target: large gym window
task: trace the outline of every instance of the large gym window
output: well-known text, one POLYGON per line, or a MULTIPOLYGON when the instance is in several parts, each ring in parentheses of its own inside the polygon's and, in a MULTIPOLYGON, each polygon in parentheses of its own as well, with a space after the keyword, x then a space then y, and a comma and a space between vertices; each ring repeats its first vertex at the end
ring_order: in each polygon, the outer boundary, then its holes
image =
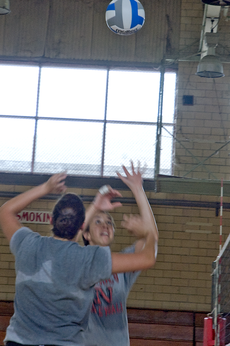
MULTIPOLYGON (((135 162, 139 161, 147 167, 144 178, 154 178, 157 124, 159 115, 159 104, 160 72, 141 70, 131 70, 98 68, 33 66, 17 65, 0 65, 0 91, 1 95, 0 110, 0 127, 1 131, 0 142, 1 149, 0 158, 0 171, 7 172, 55 173, 65 171, 69 174, 95 176, 116 176, 116 172, 122 164, 128 165, 131 158, 135 162)), ((176 72, 165 72, 164 77, 164 84, 160 160, 159 174, 172 174, 175 88, 176 80, 176 72)))

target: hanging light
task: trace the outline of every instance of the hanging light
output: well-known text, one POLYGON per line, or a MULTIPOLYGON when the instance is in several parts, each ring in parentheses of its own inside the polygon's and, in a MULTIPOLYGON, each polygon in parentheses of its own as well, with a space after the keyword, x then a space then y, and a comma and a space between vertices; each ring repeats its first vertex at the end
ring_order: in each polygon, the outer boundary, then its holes
POLYGON ((223 67, 223 66, 218 57, 214 55, 210 55, 208 54, 202 58, 199 63, 197 69, 197 73, 195 74, 201 77, 212 78, 217 78, 222 77, 224 76, 223 67))
POLYGON ((0 15, 4 15, 9 13, 11 12, 10 9, 10 4, 9 0, 0 0, 0 15))
POLYGON ((229 6, 230 4, 230 0, 202 0, 202 2, 208 5, 224 6, 229 6))
POLYGON ((215 54, 215 48, 217 47, 218 43, 219 36, 218 33, 214 33, 213 32, 209 33, 205 33, 205 40, 207 49, 206 53, 201 59, 198 65, 196 75, 207 78, 216 78, 223 77, 224 75, 222 62, 219 59, 215 54))

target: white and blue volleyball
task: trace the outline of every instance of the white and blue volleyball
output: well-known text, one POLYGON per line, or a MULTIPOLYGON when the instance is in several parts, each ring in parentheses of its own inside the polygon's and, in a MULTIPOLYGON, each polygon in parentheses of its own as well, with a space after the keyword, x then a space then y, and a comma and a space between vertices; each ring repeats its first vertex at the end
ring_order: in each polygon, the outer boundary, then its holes
POLYGON ((129 35, 133 34, 142 28, 144 24, 145 20, 145 12, 143 7, 139 0, 112 0, 108 6, 106 12, 105 19, 108 26, 110 30, 117 34, 122 35, 129 35))

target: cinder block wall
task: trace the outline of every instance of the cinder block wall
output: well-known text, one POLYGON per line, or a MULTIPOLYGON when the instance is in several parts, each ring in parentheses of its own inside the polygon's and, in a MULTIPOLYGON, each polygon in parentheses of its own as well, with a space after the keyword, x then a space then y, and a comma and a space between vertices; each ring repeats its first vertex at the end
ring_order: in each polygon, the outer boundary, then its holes
MULTIPOLYGON (((152 205, 158 226, 160 235, 157 262, 154 268, 144 271, 137 280, 128 298, 128 307, 175 310, 198 311, 211 312, 211 281, 212 263, 216 258, 219 248, 219 220, 215 209, 179 207, 173 206, 152 205)), ((14 258, 9 249, 9 245, 0 230, 0 300, 10 301, 14 299, 14 283, 15 279, 14 264, 14 258)), ((133 243, 134 239, 120 225, 124 213, 139 213, 136 204, 123 204, 123 206, 112 213, 116 224, 116 229, 115 241, 112 247, 112 251, 119 251, 123 248, 133 243)), ((218 197, 192 195, 170 194, 157 193, 150 191, 147 192, 148 198, 170 200, 174 199, 188 201, 213 201, 218 202, 218 197)), ((27 209, 31 210, 52 211, 55 201, 39 200, 30 205, 27 209)), ((50 235, 50 225, 24 224, 43 235, 50 235)), ((228 227, 230 216, 230 212, 226 210, 223 217, 223 242, 228 234, 228 227)), ((94 196, 97 191, 89 189, 71 189, 71 191, 85 196, 94 196)), ((30 187, 6 186, 0 186, 0 190, 22 191, 30 187)), ((124 197, 133 197, 130 191, 120 191, 124 197)), ((7 199, 0 198, 0 206, 7 199)), ((230 202, 225 198, 224 202, 230 202)))
POLYGON ((230 158, 229 153, 230 147, 228 143, 230 131, 230 123, 229 119, 230 107, 229 97, 230 93, 230 79, 229 74, 230 65, 225 63, 224 68, 225 77, 214 79, 202 78, 195 75, 197 67, 197 63, 181 63, 179 64, 178 79, 178 91, 176 135, 177 139, 175 151, 175 167, 174 174, 180 176, 185 176, 190 178, 207 179, 229 179, 229 172, 230 158), (182 99, 183 95, 192 95, 194 98, 194 105, 187 106, 182 104, 182 99))
MULTIPOLYGON (((218 24, 219 42, 216 52, 222 61, 228 62, 223 64, 225 77, 219 78, 203 78, 195 75, 199 61, 179 61, 178 68, 177 102, 176 119, 176 136, 175 151, 174 174, 180 176, 185 176, 189 178, 208 179, 229 179, 229 169, 230 159, 229 152, 230 148, 228 143, 230 131, 230 124, 229 120, 230 106, 229 98, 230 90, 230 67, 229 52, 230 24, 227 18, 222 11, 218 24), (183 105, 182 101, 183 95, 189 95, 194 97, 194 105, 183 105)), ((179 60, 186 58, 192 60, 198 51, 201 34, 203 14, 203 5, 201 1, 182 0, 180 46, 179 60)), ((213 25, 218 25, 216 20, 213 25)))

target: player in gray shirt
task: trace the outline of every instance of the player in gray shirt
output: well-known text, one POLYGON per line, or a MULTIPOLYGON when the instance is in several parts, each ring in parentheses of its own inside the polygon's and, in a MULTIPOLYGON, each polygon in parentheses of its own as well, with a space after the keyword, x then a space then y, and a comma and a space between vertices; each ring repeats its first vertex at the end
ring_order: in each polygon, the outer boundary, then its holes
MULTIPOLYGON (((128 327, 128 323, 126 307, 126 301, 130 290, 141 271, 131 271, 125 273, 113 274, 109 279, 101 281, 94 286, 94 299, 91 310, 88 326, 84 335, 85 345, 90 346, 130 346, 128 327)), ((154 219, 151 208, 146 197, 142 184, 142 177, 140 167, 135 171, 132 163, 132 171, 130 174, 127 169, 123 167, 126 177, 119 175, 124 183, 129 186, 135 197, 140 211, 140 216, 134 216, 136 230, 139 230, 136 234, 139 238, 135 244, 121 251, 127 253, 134 253, 140 251, 145 244, 146 231, 143 228, 143 219, 154 219)), ((91 207, 92 211, 92 218, 83 233, 83 240, 85 245, 98 245, 106 247, 111 245, 114 239, 115 225, 112 217, 108 212, 104 211, 96 210, 95 206, 99 208, 103 201, 103 195, 100 197, 100 191, 91 207)), ((156 244, 158 239, 158 232, 153 223, 152 231, 156 239, 156 244)), ((127 222, 131 218, 126 216, 124 226, 126 226, 127 222)), ((108 185, 108 195, 110 190, 108 185)), ((153 248, 153 252, 157 250, 153 248)))
MULTIPOLYGON (((3 232, 10 243, 10 248, 15 257, 16 280, 14 314, 7 329, 5 341, 7 346, 30 345, 83 346, 82 334, 86 327, 93 298, 93 287, 98 281, 106 279, 113 273, 138 269, 142 267, 151 267, 156 259, 152 256, 151 247, 155 241, 154 237, 149 237, 147 250, 141 252, 141 256, 133 258, 131 255, 111 254, 109 247, 81 247, 76 242, 77 233, 82 226, 85 218, 85 210, 81 199, 74 194, 65 194, 57 203, 53 211, 53 237, 44 237, 23 226, 18 220, 17 214, 35 200, 51 193, 64 193, 66 189, 65 182, 66 174, 60 173, 52 176, 48 181, 17 196, 5 203, 0 209, 0 224, 3 232)), ((115 197, 121 195, 114 189, 111 194, 115 197)), ((146 228, 150 227, 146 223, 146 228)))

